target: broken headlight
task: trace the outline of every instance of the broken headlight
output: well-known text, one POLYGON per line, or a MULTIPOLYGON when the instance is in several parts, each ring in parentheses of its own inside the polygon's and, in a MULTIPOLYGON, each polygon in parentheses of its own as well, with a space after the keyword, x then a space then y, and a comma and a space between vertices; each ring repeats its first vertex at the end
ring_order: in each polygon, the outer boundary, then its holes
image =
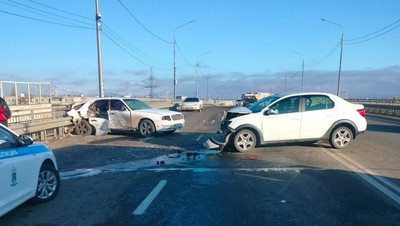
POLYGON ((162 120, 171 121, 171 117, 169 116, 164 116, 163 115, 162 120))

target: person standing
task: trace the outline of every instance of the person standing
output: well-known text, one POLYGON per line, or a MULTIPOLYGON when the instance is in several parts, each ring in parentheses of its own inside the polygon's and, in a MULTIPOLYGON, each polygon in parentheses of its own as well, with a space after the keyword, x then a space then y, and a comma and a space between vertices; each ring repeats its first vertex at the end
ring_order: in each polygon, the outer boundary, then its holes
POLYGON ((9 107, 4 99, 0 97, 0 123, 8 127, 8 119, 11 118, 12 113, 9 107))

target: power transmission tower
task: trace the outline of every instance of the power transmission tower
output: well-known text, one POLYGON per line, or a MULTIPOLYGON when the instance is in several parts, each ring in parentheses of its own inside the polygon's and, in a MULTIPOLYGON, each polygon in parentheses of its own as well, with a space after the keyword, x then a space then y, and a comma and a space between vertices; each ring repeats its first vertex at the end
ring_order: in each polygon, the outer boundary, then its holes
POLYGON ((154 89, 158 87, 158 86, 153 83, 158 80, 156 78, 153 74, 153 71, 151 66, 151 72, 149 78, 145 80, 148 80, 150 84, 149 85, 144 87, 145 88, 150 89, 150 98, 153 98, 154 96, 154 89))

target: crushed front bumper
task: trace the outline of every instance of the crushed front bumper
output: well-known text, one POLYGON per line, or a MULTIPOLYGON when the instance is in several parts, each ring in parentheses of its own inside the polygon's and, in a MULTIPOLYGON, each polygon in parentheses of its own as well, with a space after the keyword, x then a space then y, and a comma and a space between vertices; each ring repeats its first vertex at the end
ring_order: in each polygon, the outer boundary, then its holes
POLYGON ((212 137, 211 137, 204 143, 203 144, 204 147, 211 150, 218 150, 222 151, 227 144, 229 140, 229 138, 231 134, 227 134, 229 135, 226 135, 224 141, 222 142, 220 142, 216 140, 212 137))

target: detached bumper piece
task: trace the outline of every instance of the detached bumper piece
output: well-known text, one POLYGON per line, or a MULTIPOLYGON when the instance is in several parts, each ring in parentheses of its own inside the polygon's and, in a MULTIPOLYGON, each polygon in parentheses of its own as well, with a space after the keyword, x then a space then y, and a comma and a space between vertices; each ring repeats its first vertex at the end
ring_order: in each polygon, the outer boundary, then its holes
POLYGON ((218 150, 222 151, 226 145, 230 135, 228 135, 225 140, 226 140, 226 142, 221 142, 217 141, 212 137, 211 137, 202 145, 206 148, 212 150, 218 150))

